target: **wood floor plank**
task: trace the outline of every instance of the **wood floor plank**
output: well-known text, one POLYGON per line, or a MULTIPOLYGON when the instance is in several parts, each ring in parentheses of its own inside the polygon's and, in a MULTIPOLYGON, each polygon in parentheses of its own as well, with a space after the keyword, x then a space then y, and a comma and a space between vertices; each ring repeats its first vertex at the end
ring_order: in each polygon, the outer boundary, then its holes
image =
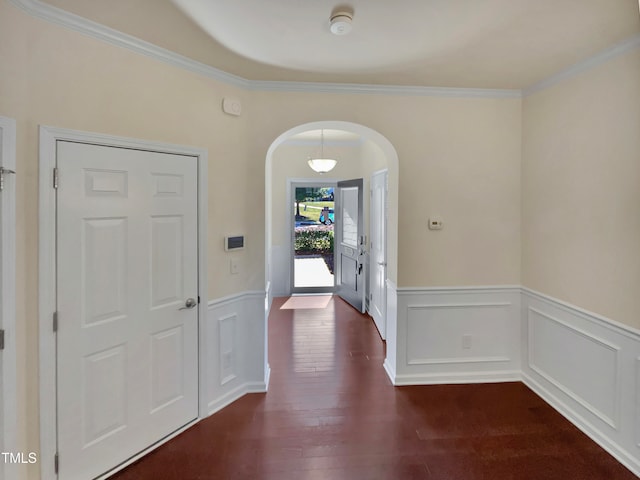
POLYGON ((637 478, 521 383, 393 387, 382 367, 386 350, 370 318, 357 312, 339 298, 295 302, 301 309, 280 308, 288 299, 274 299, 269 324, 269 359, 272 372, 268 394, 249 394, 198 424, 114 476, 113 480, 234 480, 238 479, 317 480, 573 480, 631 480, 637 478))

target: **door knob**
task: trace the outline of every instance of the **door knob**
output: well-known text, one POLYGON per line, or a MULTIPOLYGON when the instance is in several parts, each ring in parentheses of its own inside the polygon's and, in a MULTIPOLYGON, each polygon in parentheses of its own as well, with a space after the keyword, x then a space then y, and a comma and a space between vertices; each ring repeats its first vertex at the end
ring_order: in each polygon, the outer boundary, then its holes
POLYGON ((184 307, 182 307, 178 310, 190 309, 194 308, 197 304, 197 301, 193 298, 188 298, 185 303, 184 307))

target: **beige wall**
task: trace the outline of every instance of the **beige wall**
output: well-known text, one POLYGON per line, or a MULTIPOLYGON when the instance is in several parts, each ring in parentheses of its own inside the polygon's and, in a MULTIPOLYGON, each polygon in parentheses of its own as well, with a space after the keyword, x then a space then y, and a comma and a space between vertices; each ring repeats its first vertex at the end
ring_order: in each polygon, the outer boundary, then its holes
MULTIPOLYGON (((251 156, 257 169, 274 139, 294 126, 314 121, 327 120, 349 121, 369 127, 384 135, 396 148, 399 158, 399 192, 398 265, 397 280, 399 286, 434 286, 520 284, 520 203, 521 103, 519 99, 501 99, 410 97, 375 95, 338 95, 314 93, 291 93, 255 92, 250 119, 251 156), (442 216, 445 225, 442 231, 428 231, 427 217, 435 214, 442 216)), ((255 189, 262 180, 255 177, 255 189)))
MULTIPOLYGON (((209 213, 216 220, 209 223, 209 297, 214 298, 262 286, 263 278, 250 269, 250 257, 263 262, 263 239, 250 238, 246 250, 239 254, 243 269, 238 275, 229 275, 228 257, 223 250, 223 236, 227 233, 249 233, 247 225, 260 219, 250 218, 248 203, 253 194, 262 199, 263 186, 257 192, 249 191, 246 179, 253 175, 247 157, 247 118, 225 116, 220 109, 223 96, 232 95, 248 101, 246 92, 109 45, 25 15, 1 0, 0 11, 0 114, 16 119, 18 136, 17 149, 17 294, 18 409, 19 441, 23 451, 38 451, 38 405, 37 238, 38 124, 202 147, 209 152, 209 213)), ((37 466, 29 466, 27 478, 37 478, 37 466)))
MULTIPOLYGON (((517 99, 490 99, 248 92, 193 74, 33 18, 0 1, 0 114, 17 119, 18 134, 17 321, 19 432, 22 449, 38 451, 37 265, 38 131, 39 124, 207 148, 209 155, 209 298, 216 298, 242 291, 264 288, 264 209, 258 206, 265 194, 265 157, 270 144, 283 132, 302 123, 323 120, 343 120, 362 124, 379 132, 391 141, 399 154, 398 285, 407 286, 515 284, 520 283, 520 173, 521 101, 517 99), (229 274, 229 255, 222 250, 225 234, 246 234, 247 249, 237 253, 242 271, 237 276, 229 274), (220 106, 224 96, 237 96, 243 101, 243 117, 224 116, 220 106), (427 229, 428 214, 440 214, 445 222, 444 231, 432 232, 427 229)), ((28 478, 37 478, 37 466, 31 466, 28 478)))
POLYGON ((525 98, 523 112, 523 285, 640 329, 640 147, 640 48, 543 91, 525 98))

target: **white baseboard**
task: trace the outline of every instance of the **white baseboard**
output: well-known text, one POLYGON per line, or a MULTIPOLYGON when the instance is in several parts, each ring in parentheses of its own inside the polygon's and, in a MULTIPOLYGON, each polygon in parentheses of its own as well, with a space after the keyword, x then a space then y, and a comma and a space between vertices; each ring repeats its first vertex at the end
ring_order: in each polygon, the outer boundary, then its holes
POLYGON ((396 375, 395 370, 387 358, 383 363, 383 367, 392 384, 395 386, 396 384, 396 375))
MULTIPOLYGON (((245 383, 229 391, 222 395, 218 398, 208 403, 208 414, 211 415, 221 410, 242 397, 248 393, 255 393, 252 389, 250 384, 245 383)), ((260 391, 263 392, 264 390, 260 391)))
POLYGON ((394 385, 398 386, 421 385, 452 384, 494 383, 522 381, 521 371, 484 371, 482 372, 451 372, 424 374, 412 374, 396 375, 394 385))
POLYGON ((266 366, 265 373, 264 390, 265 392, 268 391, 270 380, 271 371, 270 366, 268 363, 266 366))

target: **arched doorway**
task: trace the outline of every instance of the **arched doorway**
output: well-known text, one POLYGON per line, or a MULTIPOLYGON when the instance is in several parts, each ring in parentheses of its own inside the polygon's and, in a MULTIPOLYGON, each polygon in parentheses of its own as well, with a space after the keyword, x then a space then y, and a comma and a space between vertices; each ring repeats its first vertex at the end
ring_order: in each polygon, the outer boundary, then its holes
MULTIPOLYGON (((364 125, 343 121, 329 120, 302 124, 285 131, 272 142, 267 152, 265 166, 265 283, 267 287, 268 301, 270 306, 273 295, 274 253, 273 237, 274 219, 273 209, 274 195, 282 195, 282 191, 274 192, 273 183, 273 177, 274 155, 278 148, 294 136, 313 130, 339 130, 359 135, 364 141, 369 142, 375 146, 383 157, 386 165, 387 179, 386 214, 386 251, 385 288, 389 285, 395 286, 397 275, 398 254, 397 250, 398 224, 398 191, 399 165, 397 152, 389 140, 380 133, 364 125)), ((385 368, 390 372, 395 371, 395 341, 396 337, 395 288, 386 288, 385 329, 387 345, 387 358, 385 362, 385 368)))

